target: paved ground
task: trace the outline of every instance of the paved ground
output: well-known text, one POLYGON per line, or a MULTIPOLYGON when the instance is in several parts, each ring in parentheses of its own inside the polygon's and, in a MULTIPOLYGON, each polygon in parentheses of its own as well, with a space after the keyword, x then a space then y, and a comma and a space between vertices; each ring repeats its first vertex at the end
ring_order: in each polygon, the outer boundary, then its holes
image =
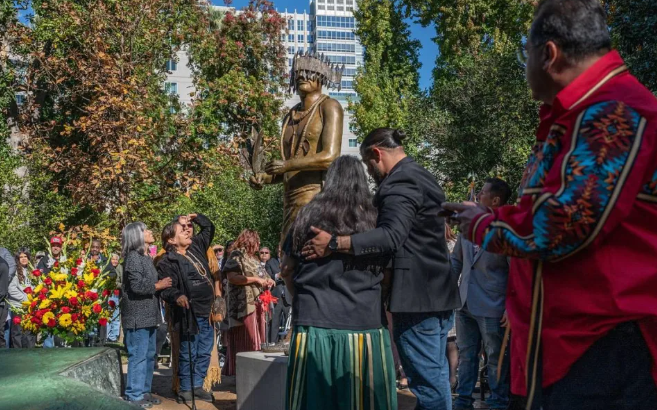
MULTIPOLYGON (((158 410, 183 410, 191 408, 185 405, 176 403, 174 396, 171 392, 171 370, 166 367, 162 367, 154 373, 153 392, 163 400, 162 405, 152 408, 158 410)), ((213 404, 202 402, 197 402, 197 406, 198 410, 236 410, 235 377, 228 377, 224 376, 221 384, 214 389, 215 403, 213 404)), ((416 402, 415 397, 407 390, 398 392, 398 410, 413 410, 416 402)), ((474 407, 483 409, 487 408, 484 404, 477 402, 474 407)))

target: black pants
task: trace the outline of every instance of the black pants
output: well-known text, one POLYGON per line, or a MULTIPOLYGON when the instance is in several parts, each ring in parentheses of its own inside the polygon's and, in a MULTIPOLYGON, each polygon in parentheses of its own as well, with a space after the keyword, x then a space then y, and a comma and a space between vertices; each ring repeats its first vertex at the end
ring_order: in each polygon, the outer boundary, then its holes
POLYGON ((279 336, 279 329, 285 322, 290 313, 290 307, 286 305, 287 290, 284 284, 280 284, 273 288, 271 292, 274 297, 278 298, 278 302, 274 306, 271 313, 271 320, 269 332, 269 342, 274 343, 278 342, 279 336))
POLYGON ((168 327, 167 323, 162 323, 157 327, 156 334, 156 347, 155 358, 156 364, 159 355, 165 343, 168 332, 168 327))
POLYGON ((0 348, 5 348, 9 341, 5 340, 5 326, 9 311, 9 305, 5 302, 0 302, 3 305, 0 305, 0 348))
POLYGON ((657 408, 657 387, 651 373, 652 358, 639 328, 633 321, 618 326, 594 344, 571 368, 565 377, 543 391, 543 410, 633 410, 657 408))
POLYGON ((32 333, 33 332, 23 330, 20 324, 13 324, 12 322, 10 330, 11 346, 13 348, 34 348, 36 344, 36 334, 32 333))

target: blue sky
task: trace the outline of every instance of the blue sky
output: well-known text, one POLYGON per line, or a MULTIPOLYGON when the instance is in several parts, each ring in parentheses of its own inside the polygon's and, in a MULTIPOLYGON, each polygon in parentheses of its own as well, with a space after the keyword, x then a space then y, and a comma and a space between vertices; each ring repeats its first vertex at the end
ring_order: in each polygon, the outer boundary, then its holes
MULTIPOLYGON (((431 40, 435 35, 434 29, 430 26, 425 28, 420 25, 411 22, 411 33, 414 38, 420 40, 422 47, 420 54, 420 61, 422 64, 420 71, 420 84, 421 88, 427 88, 431 86, 432 81, 431 76, 438 50, 437 45, 431 40)), ((309 10, 309 1, 305 0, 273 0, 275 7, 282 12, 286 7, 290 12, 295 9, 300 12, 309 10)), ((248 0, 233 0, 232 7, 241 8, 248 4, 248 0)), ((211 0, 214 5, 224 5, 223 0, 211 0)))

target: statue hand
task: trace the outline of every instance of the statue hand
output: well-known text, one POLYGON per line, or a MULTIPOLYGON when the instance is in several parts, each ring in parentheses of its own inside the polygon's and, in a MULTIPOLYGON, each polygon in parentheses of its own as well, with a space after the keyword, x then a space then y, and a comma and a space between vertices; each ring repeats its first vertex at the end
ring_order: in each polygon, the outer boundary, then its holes
POLYGON ((256 190, 260 190, 263 189, 264 183, 265 185, 266 174, 259 173, 259 174, 250 177, 249 183, 252 188, 256 190))
POLYGON ((283 174, 287 172, 287 169, 286 162, 281 160, 274 160, 272 161, 266 165, 265 170, 267 174, 274 175, 279 175, 283 174))

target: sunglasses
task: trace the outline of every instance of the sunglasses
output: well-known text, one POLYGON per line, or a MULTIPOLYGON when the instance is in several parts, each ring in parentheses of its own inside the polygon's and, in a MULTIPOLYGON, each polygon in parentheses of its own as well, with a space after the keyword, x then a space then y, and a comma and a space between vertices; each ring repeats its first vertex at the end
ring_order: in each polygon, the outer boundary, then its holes
POLYGON ((222 252, 225 250, 222 248, 216 248, 215 247, 214 252, 222 252))
POLYGON ((184 228, 191 229, 193 229, 193 224, 189 223, 187 224, 181 224, 184 228))
POLYGON ((265 252, 267 251, 262 252, 261 250, 260 254, 268 254, 271 252, 265 252))

